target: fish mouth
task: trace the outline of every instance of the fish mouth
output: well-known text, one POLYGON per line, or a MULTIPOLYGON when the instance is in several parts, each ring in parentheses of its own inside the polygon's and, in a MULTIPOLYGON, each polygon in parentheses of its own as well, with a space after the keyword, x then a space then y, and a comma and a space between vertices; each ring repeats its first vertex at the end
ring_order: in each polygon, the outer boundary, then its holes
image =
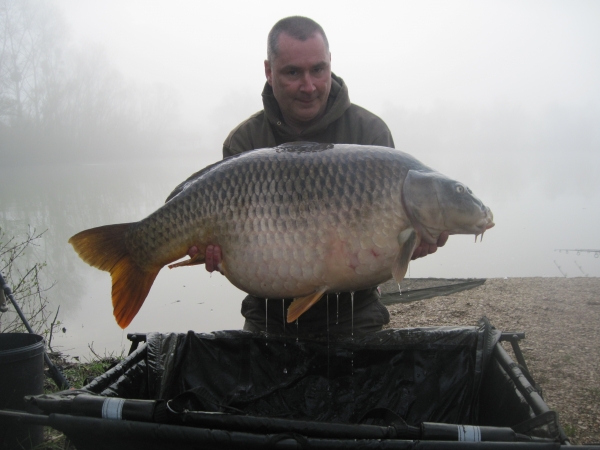
POLYGON ((477 241, 477 237, 481 235, 480 242, 481 242, 483 238, 484 233, 489 229, 495 226, 495 224, 493 221, 493 215, 490 209, 486 207, 486 216, 483 218, 475 225, 476 229, 475 233, 475 242, 477 241))
POLYGON ((493 214, 489 207, 486 207, 486 218, 487 222, 486 226, 486 230, 491 228, 495 226, 495 224, 493 220, 493 214))
POLYGON ((486 206, 485 213, 485 217, 484 217, 479 221, 478 222, 476 226, 482 230, 482 232, 483 232, 495 226, 495 224, 493 220, 493 214, 490 209, 486 206))
POLYGON ((485 215, 478 220, 473 224, 469 226, 465 226, 464 223, 461 231, 455 230, 446 230, 450 235, 461 234, 475 234, 475 241, 477 241, 477 237, 480 236, 482 240, 485 231, 495 226, 493 219, 493 215, 491 211, 487 206, 482 211, 485 215))

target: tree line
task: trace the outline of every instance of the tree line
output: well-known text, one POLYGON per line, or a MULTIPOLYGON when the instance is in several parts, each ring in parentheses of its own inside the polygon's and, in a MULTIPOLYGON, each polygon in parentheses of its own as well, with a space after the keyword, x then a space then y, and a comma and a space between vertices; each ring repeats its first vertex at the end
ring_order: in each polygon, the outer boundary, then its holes
POLYGON ((163 86, 139 86, 125 79, 111 64, 101 47, 93 44, 76 45, 69 40, 67 25, 56 6, 47 0, 0 0, 0 154, 3 163, 40 163, 70 161, 101 161, 140 156, 160 152, 177 117, 177 97, 173 91, 163 86))

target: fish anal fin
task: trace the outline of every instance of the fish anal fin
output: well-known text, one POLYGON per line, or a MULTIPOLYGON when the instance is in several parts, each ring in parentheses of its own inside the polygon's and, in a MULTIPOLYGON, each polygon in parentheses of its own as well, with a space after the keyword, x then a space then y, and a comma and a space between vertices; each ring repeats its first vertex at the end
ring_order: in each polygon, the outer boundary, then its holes
POLYGON ((408 269, 408 266, 411 260, 412 255, 419 242, 418 236, 414 229, 409 229, 403 231, 398 238, 401 248, 392 268, 392 275, 396 282, 400 283, 404 277, 408 269))
POLYGON ((204 251, 200 252, 200 250, 196 255, 186 260, 173 264, 168 265, 169 269, 180 267, 197 265, 204 264, 205 262, 205 253, 204 251))
POLYGON ((112 280, 112 293, 113 313, 118 324, 123 329, 127 327, 136 315, 144 302, 157 275, 160 269, 153 271, 144 271, 139 268, 131 258, 127 255, 119 260, 110 272, 112 280))
POLYGON ((287 314, 287 322, 290 323, 294 322, 297 319, 309 309, 317 302, 320 300, 329 287, 325 286, 320 288, 313 293, 303 297, 295 298, 293 302, 289 306, 287 314))

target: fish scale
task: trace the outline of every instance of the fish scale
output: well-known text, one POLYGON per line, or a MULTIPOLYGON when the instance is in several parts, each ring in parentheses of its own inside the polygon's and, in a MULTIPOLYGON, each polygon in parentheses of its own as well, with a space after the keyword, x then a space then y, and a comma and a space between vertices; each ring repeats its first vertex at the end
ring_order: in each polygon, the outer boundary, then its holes
MULTIPOLYGON (((268 274, 262 274, 260 269, 245 271, 242 267, 273 263, 273 246, 284 246, 283 250, 289 250, 279 233, 293 233, 294 241, 292 245, 307 246, 304 251, 291 254, 303 263, 309 263, 317 257, 315 247, 323 244, 316 239, 323 222, 318 220, 327 214, 330 219, 326 225, 333 228, 344 222, 350 226, 355 225, 368 208, 366 204, 369 196, 356 196, 355 193, 363 191, 365 185, 362 181, 365 172, 353 156, 348 163, 336 165, 331 157, 320 157, 319 152, 311 152, 312 160, 297 159, 298 153, 294 152, 284 153, 290 159, 281 158, 281 153, 266 152, 266 157, 258 158, 256 154, 252 156, 253 162, 245 165, 242 157, 236 160, 234 170, 227 166, 205 175, 200 181, 211 186, 209 214, 220 215, 224 206, 229 206, 231 187, 220 180, 229 178, 233 183, 236 178, 243 182, 241 205, 248 205, 232 218, 250 226, 244 226, 246 233, 238 234, 227 223, 207 239, 222 246, 225 254, 241 254, 227 259, 228 271, 242 279, 239 287, 256 295, 265 286, 265 279, 258 283, 248 280, 248 275, 270 278, 268 274), (336 179, 337 194, 321 189, 325 177, 336 179), (293 180, 293 190, 282 190, 283 182, 293 180), (342 176, 348 173, 351 163, 357 166, 351 178, 342 176), (323 199, 334 197, 338 200, 332 205, 325 205, 323 199), (271 208, 278 203, 287 205, 286 210, 271 208), (270 247, 262 251, 253 250, 252 245, 270 247), (296 175, 287 162, 292 161, 291 166, 297 168, 296 175), (250 248, 245 253, 240 247, 250 248), (222 186, 218 192, 214 186, 222 186), (292 196, 284 200, 285 194, 292 196), (233 173, 231 177, 222 174, 233 173)), ((311 278, 310 289, 314 289, 313 270, 306 268, 302 273, 311 278)), ((293 259, 279 259, 276 264, 297 264, 293 259)), ((281 251, 274 254, 289 257, 289 252, 281 251)), ((298 292, 285 292, 286 296, 293 296, 298 292)), ((303 279, 297 279, 297 283, 308 282, 303 279)), ((207 212, 202 212, 197 216, 205 216, 207 212)), ((180 201, 187 201, 187 196, 180 201)), ((353 234, 348 230, 346 234, 353 234)))
POLYGON ((110 272, 113 279, 113 304, 118 323, 125 327, 139 310, 158 272, 163 266, 182 258, 190 247, 197 246, 199 255, 174 266, 204 263, 204 251, 209 244, 219 245, 223 253, 222 271, 233 284, 242 290, 260 298, 297 298, 288 311, 288 320, 293 321, 326 293, 346 292, 372 287, 394 276, 399 281, 404 275, 413 250, 422 238, 431 242, 442 232, 480 234, 493 225, 491 212, 465 188, 464 196, 454 188, 458 183, 434 171, 407 154, 390 148, 370 146, 297 143, 243 153, 214 164, 198 172, 177 187, 162 207, 139 222, 86 230, 72 237, 70 241, 81 257, 90 264, 110 272), (439 197, 448 199, 440 205, 439 197))

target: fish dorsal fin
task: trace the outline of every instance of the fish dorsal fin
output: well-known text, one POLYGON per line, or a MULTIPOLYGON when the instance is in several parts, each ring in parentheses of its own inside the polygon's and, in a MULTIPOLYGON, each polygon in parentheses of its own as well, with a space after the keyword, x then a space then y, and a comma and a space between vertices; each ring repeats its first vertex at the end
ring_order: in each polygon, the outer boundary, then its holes
POLYGON ((403 231, 398 237, 401 248, 392 268, 392 273, 393 277, 397 283, 400 283, 406 274, 412 255, 419 242, 419 238, 415 230, 411 228, 403 231))
POLYGON ((274 148, 277 153, 311 153, 325 151, 330 149, 335 146, 332 144, 326 144, 313 142, 299 141, 282 144, 274 148))
POLYGON ((325 286, 320 288, 312 294, 303 297, 295 298, 294 300, 290 305, 288 309, 287 318, 287 323, 292 323, 314 305, 318 301, 319 301, 328 288, 329 287, 325 286))

